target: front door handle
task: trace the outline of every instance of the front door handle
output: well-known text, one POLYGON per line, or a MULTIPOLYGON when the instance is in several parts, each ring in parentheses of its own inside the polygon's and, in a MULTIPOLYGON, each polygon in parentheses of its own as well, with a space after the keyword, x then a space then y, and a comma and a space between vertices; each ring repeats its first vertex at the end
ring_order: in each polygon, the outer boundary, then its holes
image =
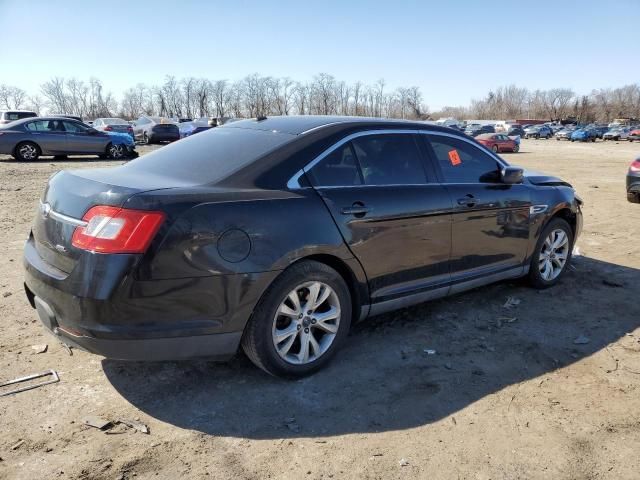
POLYGON ((473 207, 476 205, 477 201, 473 195, 471 194, 467 194, 466 196, 457 200, 458 205, 466 206, 469 207, 473 207))
POLYGON ((349 207, 343 207, 340 212, 344 215, 352 215, 358 218, 364 217, 370 210, 369 208, 365 206, 362 202, 355 202, 349 207))

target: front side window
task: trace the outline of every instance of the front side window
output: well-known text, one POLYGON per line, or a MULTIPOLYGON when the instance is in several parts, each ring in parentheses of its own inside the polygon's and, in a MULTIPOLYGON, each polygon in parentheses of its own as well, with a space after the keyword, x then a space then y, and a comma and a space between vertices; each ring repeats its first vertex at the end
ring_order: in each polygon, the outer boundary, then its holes
POLYGON ((87 131, 89 129, 80 124, 80 123, 64 121, 65 130, 68 132, 73 133, 83 133, 87 131))
POLYGON ((444 183, 489 183, 498 181, 500 165, 497 160, 479 148, 461 139, 436 135, 426 135, 431 146, 436 160, 444 178, 444 183))

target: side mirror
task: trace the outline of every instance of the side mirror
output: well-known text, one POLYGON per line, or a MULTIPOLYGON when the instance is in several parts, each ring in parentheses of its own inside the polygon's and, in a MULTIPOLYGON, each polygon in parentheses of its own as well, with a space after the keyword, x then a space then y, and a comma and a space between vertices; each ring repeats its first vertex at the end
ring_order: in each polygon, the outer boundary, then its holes
POLYGON ((502 183, 507 184, 517 184, 522 183, 524 170, 519 167, 510 166, 506 166, 501 171, 501 179, 502 183))

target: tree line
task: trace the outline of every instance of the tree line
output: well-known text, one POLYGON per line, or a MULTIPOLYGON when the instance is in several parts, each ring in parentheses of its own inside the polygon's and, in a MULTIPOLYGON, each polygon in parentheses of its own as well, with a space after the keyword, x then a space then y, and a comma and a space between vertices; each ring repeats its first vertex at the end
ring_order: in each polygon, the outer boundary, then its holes
POLYGON ((166 76, 163 83, 158 85, 137 84, 125 90, 119 99, 105 89, 102 82, 95 77, 85 81, 74 78, 54 77, 42 84, 38 93, 29 94, 19 87, 0 84, 0 109, 30 109, 40 113, 60 113, 77 115, 87 119, 116 116, 132 119, 142 115, 195 118, 200 117, 250 117, 293 114, 350 115, 424 120, 450 116, 460 119, 505 119, 532 118, 558 120, 574 118, 582 122, 602 121, 607 122, 615 118, 640 118, 640 85, 632 84, 617 88, 597 89, 586 95, 579 95, 569 88, 559 88, 533 91, 513 85, 501 87, 489 92, 484 99, 474 100, 467 106, 446 107, 437 112, 430 112, 419 87, 401 87, 390 90, 382 79, 370 85, 359 81, 351 84, 321 72, 308 82, 295 81, 287 77, 280 78, 253 74, 237 81, 207 79, 203 78, 166 76))

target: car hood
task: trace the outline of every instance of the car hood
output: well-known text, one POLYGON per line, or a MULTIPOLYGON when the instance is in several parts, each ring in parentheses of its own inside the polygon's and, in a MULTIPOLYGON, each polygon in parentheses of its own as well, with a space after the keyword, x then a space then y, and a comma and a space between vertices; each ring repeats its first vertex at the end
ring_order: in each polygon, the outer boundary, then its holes
POLYGON ((539 172, 531 170, 525 170, 523 174, 526 179, 531 183, 535 185, 546 186, 561 186, 572 187, 571 184, 557 177, 539 172))

